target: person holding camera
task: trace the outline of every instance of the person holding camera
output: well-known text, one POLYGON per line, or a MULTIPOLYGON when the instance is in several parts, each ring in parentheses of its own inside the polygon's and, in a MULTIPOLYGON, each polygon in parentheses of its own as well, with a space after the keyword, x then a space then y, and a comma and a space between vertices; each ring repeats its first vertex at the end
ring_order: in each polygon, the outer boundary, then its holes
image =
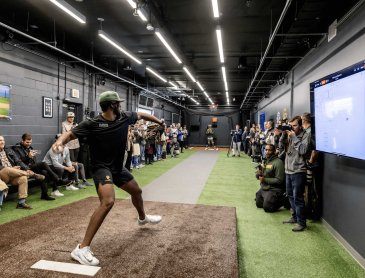
POLYGON ((279 159, 275 153, 275 148, 273 144, 266 144, 265 147, 266 159, 263 164, 258 165, 258 170, 256 173, 256 177, 260 182, 260 189, 256 193, 256 206, 259 208, 263 208, 265 212, 274 212, 278 210, 281 206, 287 206, 287 199, 284 194, 285 194, 285 173, 283 161, 279 159))
POLYGON ((235 130, 232 130, 231 133, 232 138, 233 156, 232 154, 233 158, 235 156, 240 157, 241 142, 242 138, 242 129, 240 129, 240 125, 238 124, 236 124, 236 126, 235 130))
POLYGON ((296 224, 292 230, 294 232, 299 232, 305 230, 306 226, 305 206, 304 195, 306 180, 306 174, 307 170, 306 163, 306 159, 310 144, 310 135, 304 131, 302 125, 302 120, 300 116, 294 116, 289 123, 291 127, 291 130, 284 130, 281 140, 286 141, 285 147, 286 153, 285 162, 286 184, 286 191, 292 210, 292 217, 282 223, 296 224))

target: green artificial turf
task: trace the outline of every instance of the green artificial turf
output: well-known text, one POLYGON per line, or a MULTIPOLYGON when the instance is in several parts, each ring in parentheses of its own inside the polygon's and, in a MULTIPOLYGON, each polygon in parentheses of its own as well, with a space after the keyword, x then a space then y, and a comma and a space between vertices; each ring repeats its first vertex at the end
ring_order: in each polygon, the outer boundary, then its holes
POLYGON ((275 213, 266 213, 261 209, 256 208, 254 200, 255 192, 259 189, 258 182, 255 178, 255 166, 247 156, 239 157, 227 157, 225 152, 221 152, 218 160, 199 199, 199 204, 230 206, 236 207, 238 239, 238 252, 240 271, 240 278, 275 277, 281 278, 286 277, 314 277, 327 278, 344 277, 348 278, 357 277, 365 277, 365 272, 330 234, 322 224, 308 221, 308 229, 300 233, 291 232, 292 225, 288 224, 282 224, 282 221, 290 217, 289 211, 285 209, 275 213))
MULTIPOLYGON (((46 201, 40 200, 40 191, 38 191, 28 195, 27 202, 33 206, 33 210, 25 210, 15 209, 17 200, 15 198, 11 200, 5 200, 1 211, 0 212, 0 224, 8 222, 28 216, 43 211, 61 206, 92 196, 97 196, 97 194, 94 186, 90 186, 85 189, 74 191, 67 191, 61 188, 60 191, 66 196, 62 197, 57 197, 55 201, 46 201)), ((143 187, 191 155, 195 151, 187 150, 176 158, 172 158, 168 157, 167 159, 156 162, 151 165, 147 165, 140 169, 133 169, 132 173, 139 185, 143 187)), ((126 192, 115 187, 116 198, 125 198, 130 195, 126 192)), ((88 181, 93 184, 92 180, 88 181)))

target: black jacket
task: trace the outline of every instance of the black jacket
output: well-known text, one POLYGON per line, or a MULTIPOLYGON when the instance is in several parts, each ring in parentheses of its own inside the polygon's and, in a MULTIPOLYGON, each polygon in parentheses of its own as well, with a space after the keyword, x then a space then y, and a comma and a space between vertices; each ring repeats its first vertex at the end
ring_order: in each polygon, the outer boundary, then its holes
POLYGON ((36 162, 35 158, 29 158, 28 154, 32 149, 33 151, 33 147, 31 145, 27 150, 21 143, 17 143, 16 145, 11 148, 15 151, 15 152, 19 158, 23 163, 29 167, 30 166, 36 163, 36 162))
MULTIPOLYGON (((29 167, 20 160, 18 156, 14 151, 13 149, 9 148, 6 147, 4 150, 6 154, 8 159, 12 166, 20 166, 22 170, 29 170, 29 167)), ((4 168, 4 167, 2 164, 1 159, 0 161, 0 170, 4 168)))

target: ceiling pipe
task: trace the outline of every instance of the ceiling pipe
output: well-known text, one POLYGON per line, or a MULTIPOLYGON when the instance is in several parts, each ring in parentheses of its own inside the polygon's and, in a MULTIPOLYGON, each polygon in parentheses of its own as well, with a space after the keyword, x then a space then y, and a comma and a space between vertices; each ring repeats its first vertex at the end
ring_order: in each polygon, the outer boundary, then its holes
POLYGON ((242 109, 243 105, 246 100, 248 94, 247 93, 250 92, 251 88, 261 69, 268 53, 273 42, 281 24, 287 12, 292 1, 291 0, 287 0, 283 10, 280 17, 272 34, 270 38, 267 46, 263 56, 260 61, 260 64, 256 71, 254 76, 248 88, 246 93, 244 98, 240 106, 240 109, 242 109))
POLYGON ((159 95, 158 94, 143 87, 129 80, 116 75, 105 70, 92 64, 73 55, 49 44, 43 41, 29 35, 6 24, 2 22, 0 22, 0 26, 12 31, 13 32, 21 35, 36 42, 45 46, 60 53, 85 64, 86 65, 90 67, 98 70, 114 78, 118 79, 131 85, 147 92, 157 97, 173 104, 180 107, 185 108, 187 108, 186 107, 169 99, 159 95))

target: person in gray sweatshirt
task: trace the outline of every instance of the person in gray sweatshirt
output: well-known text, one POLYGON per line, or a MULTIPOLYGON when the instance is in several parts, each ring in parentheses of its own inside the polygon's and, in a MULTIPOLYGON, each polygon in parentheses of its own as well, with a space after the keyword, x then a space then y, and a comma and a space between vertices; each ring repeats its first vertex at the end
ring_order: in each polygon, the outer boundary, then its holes
POLYGON ((300 116, 296 116, 289 121, 292 130, 283 131, 283 139, 286 143, 285 147, 286 153, 285 162, 286 184, 286 190, 292 210, 292 217, 282 223, 296 224, 291 231, 298 232, 305 230, 306 224, 304 194, 306 181, 306 173, 307 169, 306 164, 306 159, 310 144, 310 137, 303 129, 302 124, 302 120, 300 116))

